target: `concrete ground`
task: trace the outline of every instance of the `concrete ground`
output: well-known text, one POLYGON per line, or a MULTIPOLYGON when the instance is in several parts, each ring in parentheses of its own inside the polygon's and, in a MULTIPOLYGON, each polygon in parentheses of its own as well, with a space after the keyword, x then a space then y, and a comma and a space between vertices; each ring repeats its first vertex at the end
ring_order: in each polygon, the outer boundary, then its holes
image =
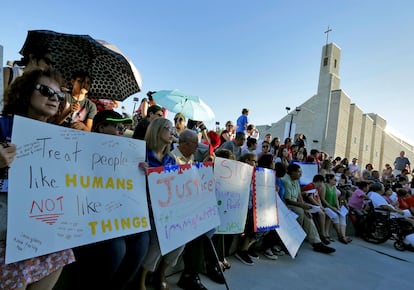
MULTIPOLYGON (((334 254, 323 254, 314 252, 311 247, 306 241, 302 245, 296 258, 292 259, 288 254, 273 262, 260 254, 260 260, 253 266, 244 265, 233 256, 228 258, 232 266, 230 270, 225 271, 225 275, 229 289, 236 290, 299 289, 333 289, 337 290, 346 289, 383 290, 396 289, 413 289, 414 281, 414 252, 407 251, 401 252, 394 249, 392 240, 380 245, 371 244, 355 237, 353 241, 347 245, 342 244, 337 241, 330 244, 337 250, 334 254)), ((207 276, 200 275, 203 284, 210 290, 226 289, 226 285, 221 285, 211 281, 207 276)), ((168 277, 171 289, 180 289, 176 284, 181 273, 177 273, 168 277)))

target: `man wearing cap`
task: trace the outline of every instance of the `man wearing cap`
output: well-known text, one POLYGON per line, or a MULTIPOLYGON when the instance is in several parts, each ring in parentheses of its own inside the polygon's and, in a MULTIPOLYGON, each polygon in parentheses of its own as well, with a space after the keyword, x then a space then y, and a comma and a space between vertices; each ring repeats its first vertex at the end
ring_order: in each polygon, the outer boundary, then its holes
POLYGON ((134 131, 132 138, 137 139, 144 140, 145 135, 148 127, 151 121, 157 118, 159 118, 163 117, 163 112, 161 107, 157 105, 153 105, 149 107, 147 112, 147 116, 138 123, 135 128, 134 131))
POLYGON ((97 113, 93 120, 93 126, 92 131, 94 132, 107 134, 112 135, 123 135, 125 128, 123 125, 127 125, 132 124, 133 120, 130 118, 125 118, 120 114, 115 111, 111 110, 104 110, 97 113))

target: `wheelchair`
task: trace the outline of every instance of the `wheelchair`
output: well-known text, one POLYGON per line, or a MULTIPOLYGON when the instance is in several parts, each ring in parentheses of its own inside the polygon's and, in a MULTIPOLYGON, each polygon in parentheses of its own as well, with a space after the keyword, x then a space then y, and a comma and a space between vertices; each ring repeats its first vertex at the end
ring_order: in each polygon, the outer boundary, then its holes
POLYGON ((403 218, 390 218, 390 212, 385 210, 375 209, 374 208, 371 202, 367 205, 367 209, 362 211, 351 208, 349 212, 350 217, 355 229, 356 235, 360 237, 367 242, 375 244, 381 244, 392 238, 394 241, 393 247, 401 252, 407 249, 407 247, 403 241, 406 236, 414 232, 414 228, 412 224, 403 218))

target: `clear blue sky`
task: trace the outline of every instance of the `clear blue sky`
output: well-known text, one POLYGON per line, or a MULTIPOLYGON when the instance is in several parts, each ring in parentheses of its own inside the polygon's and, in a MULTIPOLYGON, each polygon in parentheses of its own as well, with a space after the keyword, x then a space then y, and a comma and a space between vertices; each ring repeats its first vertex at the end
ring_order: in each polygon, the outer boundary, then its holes
MULTIPOLYGON (((414 1, 408 0, 387 1, 383 0, 314 1, 280 0, 247 1, 243 0, 211 0, 207 1, 187 0, 142 1, 138 0, 92 1, 21 0, 1 3, 0 34, 0 43, 4 48, 4 61, 21 58, 18 53, 26 37, 28 30, 46 29, 64 33, 85 34, 114 44, 128 56, 142 74, 143 84, 142 92, 127 99, 124 104, 131 112, 133 107, 132 97, 142 98, 148 90, 177 89, 200 97, 213 108, 218 121, 223 125, 227 120, 235 121, 244 107, 249 108, 251 122, 257 125, 269 124, 277 121, 286 114, 285 106, 295 108, 317 92, 321 51, 326 40, 324 31, 330 26, 329 42, 335 42, 342 50, 342 59, 340 71, 341 87, 364 112, 374 112, 386 119, 389 127, 408 140, 414 141, 414 131, 411 124, 414 105, 412 94, 414 55, 413 51, 414 43, 414 1)), ((214 121, 208 127, 214 129, 214 121)))

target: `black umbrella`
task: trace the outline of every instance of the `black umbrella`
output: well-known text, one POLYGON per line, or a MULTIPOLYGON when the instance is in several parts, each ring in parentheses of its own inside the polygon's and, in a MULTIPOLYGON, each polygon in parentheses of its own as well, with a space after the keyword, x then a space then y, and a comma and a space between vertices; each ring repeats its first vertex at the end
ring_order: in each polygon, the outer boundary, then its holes
POLYGON ((93 78, 93 82, 88 95, 93 98, 97 98, 112 99, 122 101, 141 90, 141 76, 131 61, 130 61, 113 45, 101 40, 96 40, 88 35, 81 35, 67 34, 44 30, 33 30, 28 32, 26 40, 20 52, 23 55, 27 55, 37 47, 42 46, 49 50, 54 63, 53 67, 61 73, 67 81, 69 87, 71 74, 76 71, 83 70, 89 72, 93 78))

